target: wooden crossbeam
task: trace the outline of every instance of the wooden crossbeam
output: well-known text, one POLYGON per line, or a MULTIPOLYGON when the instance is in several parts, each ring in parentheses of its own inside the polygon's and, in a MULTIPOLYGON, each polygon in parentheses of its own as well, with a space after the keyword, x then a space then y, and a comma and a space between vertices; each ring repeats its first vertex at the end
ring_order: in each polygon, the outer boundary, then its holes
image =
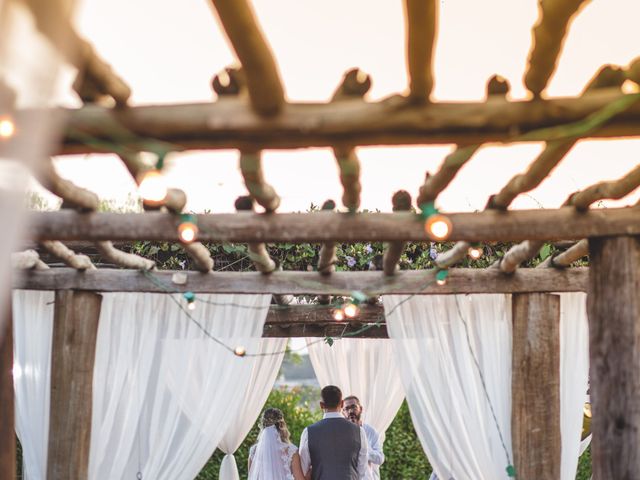
POLYGON ((588 276, 588 268, 550 269, 518 269, 513 275, 505 276, 497 269, 450 269, 446 284, 441 286, 435 283, 435 270, 401 271, 390 277, 379 271, 355 272, 335 272, 330 275, 322 275, 316 272, 286 272, 276 271, 267 276, 257 272, 215 272, 211 273, 162 271, 147 273, 135 270, 113 269, 100 269, 81 272, 66 267, 46 270, 17 271, 13 279, 13 288, 35 290, 54 290, 67 289, 103 292, 132 292, 181 293, 188 291, 199 293, 286 294, 297 295, 350 295, 355 291, 363 291, 370 296, 390 294, 512 293, 586 291, 588 276), (187 281, 183 284, 172 284, 172 276, 176 273, 187 274, 187 281))
MULTIPOLYGON (((424 228, 424 222, 419 215, 408 213, 370 213, 354 214, 326 212, 275 214, 260 214, 245 212, 232 214, 202 214, 196 216, 199 230, 198 240, 202 242, 295 242, 306 243, 334 241, 348 242, 395 241, 431 241, 424 228)), ((485 211, 477 213, 448 213, 452 226, 449 241, 465 240, 473 242, 540 240, 556 240, 626 234, 640 234, 640 206, 612 209, 595 209, 580 213, 570 207, 552 210, 485 211)), ((29 237, 38 240, 122 240, 126 241, 141 240, 178 241, 177 229, 180 219, 173 215, 156 212, 122 214, 114 213, 81 213, 70 211, 32 212, 29 237)))
MULTIPOLYGON (((485 102, 413 104, 403 97, 397 96, 378 103, 366 103, 360 100, 347 100, 334 104, 287 104, 276 120, 262 119, 241 99, 226 98, 224 102, 195 104, 140 106, 123 109, 110 109, 98 106, 88 106, 78 109, 60 109, 46 113, 66 125, 58 154, 101 152, 110 149, 103 143, 87 142, 87 136, 112 142, 114 146, 125 144, 140 150, 149 149, 149 138, 172 142, 177 149, 213 149, 236 148, 240 149, 330 147, 340 144, 353 145, 379 145, 508 142, 519 141, 519 135, 539 129, 578 121, 624 95, 616 88, 596 91, 580 97, 511 102, 494 95, 485 102), (131 133, 141 137, 136 140, 131 133)), ((640 136, 640 104, 637 103, 589 136, 600 137, 640 136)), ((18 126, 43 112, 24 110, 15 115, 18 126)), ((528 135, 527 141, 547 140, 548 134, 528 135)))
POLYGON ((438 2, 434 0, 405 0, 404 5, 406 20, 407 65, 409 80, 410 96, 413 100, 422 101, 428 100, 434 85, 433 66, 434 49, 437 27, 438 2))
POLYGON ((363 305, 357 317, 350 321, 335 321, 332 316, 333 307, 329 306, 320 307, 316 305, 311 306, 305 305, 297 305, 284 308, 271 308, 267 316, 263 330, 263 337, 282 337, 286 338, 299 337, 324 337, 328 336, 337 337, 347 334, 353 338, 388 338, 383 306, 377 305, 363 305))

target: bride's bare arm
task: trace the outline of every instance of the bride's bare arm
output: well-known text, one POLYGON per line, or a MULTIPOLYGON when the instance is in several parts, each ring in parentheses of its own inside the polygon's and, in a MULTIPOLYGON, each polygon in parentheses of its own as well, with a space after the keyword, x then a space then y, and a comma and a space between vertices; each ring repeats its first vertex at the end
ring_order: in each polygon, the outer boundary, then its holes
POLYGON ((291 470, 292 474, 295 480, 306 480, 310 479, 310 471, 306 478, 302 470, 301 462, 299 454, 297 452, 292 455, 291 470))

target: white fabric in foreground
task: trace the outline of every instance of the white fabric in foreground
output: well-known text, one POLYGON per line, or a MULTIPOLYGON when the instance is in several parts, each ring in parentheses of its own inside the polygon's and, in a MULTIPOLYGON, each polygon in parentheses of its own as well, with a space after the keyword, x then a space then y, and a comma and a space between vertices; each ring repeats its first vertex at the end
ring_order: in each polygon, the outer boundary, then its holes
POLYGON ((235 420, 227 430, 218 447, 226 454, 220 466, 220 480, 241 480, 233 453, 237 450, 253 426, 261 411, 273 387, 283 359, 288 338, 265 338, 260 340, 259 352, 267 354, 281 352, 277 354, 251 358, 253 364, 250 381, 243 397, 240 401, 240 409, 235 420))
POLYGON ((315 338, 306 338, 310 359, 321 387, 331 384, 338 386, 342 391, 344 396, 356 395, 364 407, 364 421, 374 427, 382 436, 393 420, 404 399, 404 392, 396 364, 392 343, 385 339, 360 339, 350 338, 336 339, 332 346, 315 338))
POLYGON ((25 480, 45 480, 48 442, 52 330, 53 326, 54 293, 49 291, 25 291, 19 290, 13 292, 14 344, 14 375, 16 431, 22 445, 23 465, 23 476, 25 480))
POLYGON ((506 295, 459 296, 415 296, 411 298, 393 295, 383 297, 389 334, 392 340, 414 425, 423 447, 438 476, 444 479, 454 478, 458 480, 508 479, 506 471, 508 461, 488 403, 484 395, 479 375, 468 345, 466 332, 456 302, 469 327, 469 341, 483 373, 487 389, 508 454, 512 459, 510 422, 511 408, 511 301, 506 295))
MULTIPOLYGON (((174 302, 175 297, 159 294, 108 294, 103 299, 95 367, 92 440, 90 460, 90 478, 97 479, 134 478, 139 470, 146 479, 193 479, 213 452, 230 424, 234 422, 250 377, 252 364, 248 357, 240 358, 207 337, 174 302)), ((262 332, 270 300, 270 295, 198 295, 197 309, 190 313, 208 332, 232 346, 241 345, 249 351, 256 351, 262 332)))
MULTIPOLYGON (((145 479, 193 479, 213 452, 224 433, 235 418, 251 374, 252 364, 248 357, 240 358, 204 336, 202 332, 173 301, 171 295, 153 294, 104 294, 98 334, 93 386, 93 410, 89 478, 96 480, 134 478, 139 470, 145 479)), ((29 473, 29 480, 44 480, 48 435, 51 327, 53 318, 52 294, 17 291, 14 297, 14 314, 16 347, 15 356, 16 367, 28 374, 15 376, 17 425, 29 473)), ((198 295, 199 300, 228 304, 218 307, 201 301, 193 315, 208 331, 232 345, 241 344, 249 351, 257 350, 270 300, 270 295, 198 295)))
POLYGON ((571 480, 575 478, 579 456, 588 445, 588 441, 581 442, 581 438, 583 419, 583 410, 588 384, 589 356, 589 343, 588 322, 586 308, 586 294, 581 292, 560 294, 561 300, 560 349, 560 383, 562 452, 561 465, 561 480, 571 480))

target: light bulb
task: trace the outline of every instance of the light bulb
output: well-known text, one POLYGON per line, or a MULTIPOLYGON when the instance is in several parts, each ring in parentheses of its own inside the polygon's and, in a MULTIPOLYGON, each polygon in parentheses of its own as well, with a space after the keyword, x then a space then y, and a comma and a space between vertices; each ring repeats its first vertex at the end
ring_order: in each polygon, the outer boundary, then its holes
POLYGON ((234 354, 239 357, 243 357, 246 355, 246 351, 245 347, 241 346, 237 346, 234 350, 234 354))
POLYGON ((477 247, 470 247, 468 250, 468 254, 470 258, 475 260, 479 259, 482 255, 482 249, 477 247))
POLYGON ((143 174, 141 181, 139 182, 138 191, 145 204, 153 206, 161 205, 164 201, 167 195, 167 189, 166 180, 163 174, 157 170, 149 170, 143 174))
POLYGON ((15 126, 12 120, 8 117, 0 118, 0 138, 5 139, 12 137, 15 133, 15 126))
POLYGON ((178 227, 178 235, 181 242, 185 243, 189 243, 193 242, 196 238, 198 233, 198 229, 196 225, 191 222, 187 221, 181 223, 178 227))
POLYGON ((187 306, 188 310, 193 311, 196 309, 196 305, 195 301, 189 301, 187 304, 187 306))
POLYGON ((448 270, 444 269, 436 271, 436 283, 441 286, 445 285, 446 283, 446 279, 448 275, 448 270))
POLYGON ((425 224, 425 230, 429 235, 432 239, 439 240, 446 240, 449 236, 451 232, 452 228, 452 224, 448 217, 440 214, 430 215, 425 224))
POLYGON ((440 286, 442 286, 446 284, 446 279, 439 279, 435 281, 437 282, 436 283, 440 286))
POLYGON ((345 312, 341 309, 335 309, 332 314, 335 321, 343 321, 345 318, 345 312))
POLYGON ((353 318, 357 316, 359 312, 359 308, 354 304, 350 303, 344 307, 343 312, 344 310, 344 315, 349 318, 353 318))

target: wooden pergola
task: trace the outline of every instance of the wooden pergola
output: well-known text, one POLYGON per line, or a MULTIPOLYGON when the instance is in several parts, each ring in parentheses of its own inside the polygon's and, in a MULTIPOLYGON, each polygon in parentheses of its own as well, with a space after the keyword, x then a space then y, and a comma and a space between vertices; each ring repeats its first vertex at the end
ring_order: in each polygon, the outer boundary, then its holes
MULTIPOLYGON (((290 304, 292 295, 314 295, 326 303, 328 297, 364 290, 368 297, 391 294, 513 293, 513 396, 512 433, 517 479, 560 478, 559 303, 557 292, 584 291, 588 294, 594 478, 630 479, 640 471, 640 359, 640 205, 626 208, 590 209, 598 200, 623 198, 640 185, 640 165, 617 181, 599 183, 579 192, 569 192, 561 209, 508 211, 513 199, 542 183, 580 138, 640 136, 640 94, 623 92, 623 82, 640 83, 640 60, 625 67, 606 65, 596 73, 579 97, 547 99, 543 94, 556 65, 572 19, 586 0, 540 1, 540 18, 534 29, 525 80, 531 100, 510 102, 508 81, 496 75, 487 82, 487 101, 475 103, 437 103, 430 100, 433 83, 432 63, 437 20, 437 0, 406 0, 408 92, 373 104, 364 99, 372 80, 360 70, 347 71, 331 102, 324 104, 287 104, 276 63, 247 0, 211 0, 242 68, 228 68, 213 79, 217 102, 194 105, 127 106, 130 89, 68 24, 81 56, 72 56, 80 72, 73 87, 86 104, 82 108, 47 111, 61 123, 63 135, 54 154, 116 152, 138 184, 154 167, 142 162, 138 153, 150 150, 162 157, 167 151, 233 148, 240 152, 240 167, 249 195, 237 202, 237 214, 210 214, 188 217, 199 228, 195 241, 180 243, 199 271, 155 271, 154 261, 115 249, 113 241, 153 240, 179 242, 186 194, 170 188, 163 199, 140 214, 97 213, 98 196, 58 176, 50 161, 43 162, 35 173, 44 186, 64 200, 61 212, 33 213, 28 237, 63 262, 68 268, 48 268, 34 249, 15 253, 14 288, 56 291, 48 478, 87 479, 90 431, 92 368, 102 292, 225 293, 274 294, 275 303, 268 316, 263 336, 336 336, 370 326, 360 337, 387 337, 383 308, 364 304, 358 319, 336 325, 329 303, 324 309, 290 304), (337 212, 330 201, 317 213, 277 214, 280 198, 263 177, 260 150, 270 148, 285 149, 332 146, 340 172, 345 212, 337 212), (414 203, 407 191, 393 197, 393 213, 356 213, 360 205, 360 166, 355 146, 453 143, 457 146, 435 173, 427 175, 414 203), (433 208, 438 196, 484 143, 545 141, 545 148, 524 173, 513 178, 489 200, 484 212, 440 214, 433 208), (441 215, 455 246, 436 258, 437 270, 399 271, 398 263, 407 241, 438 241, 444 238, 425 226, 436 215, 441 215), (382 272, 335 272, 336 242, 386 241, 382 272), (316 272, 281 272, 264 245, 270 242, 322 243, 316 272), (215 272, 213 259, 202 242, 245 242, 257 272, 215 272), (476 243, 494 241, 517 242, 495 266, 478 270, 453 268, 476 243), (518 267, 538 254, 545 241, 572 240, 574 245, 535 268, 518 267), (90 241, 117 269, 96 268, 89 258, 63 244, 76 240, 90 241), (572 264, 588 254, 590 268, 571 268, 572 264), (446 286, 433 282, 439 271, 448 271, 446 286), (265 213, 252 211, 257 202, 265 213), (149 271, 163 286, 149 280, 149 271)), ((0 400, 3 404, 0 434, 0 478, 15 478, 13 412, 11 324, 3 337, 0 400)), ((34 0, 27 1, 36 19, 51 13, 34 0)), ((13 111, 18 125, 43 111, 13 111)))

